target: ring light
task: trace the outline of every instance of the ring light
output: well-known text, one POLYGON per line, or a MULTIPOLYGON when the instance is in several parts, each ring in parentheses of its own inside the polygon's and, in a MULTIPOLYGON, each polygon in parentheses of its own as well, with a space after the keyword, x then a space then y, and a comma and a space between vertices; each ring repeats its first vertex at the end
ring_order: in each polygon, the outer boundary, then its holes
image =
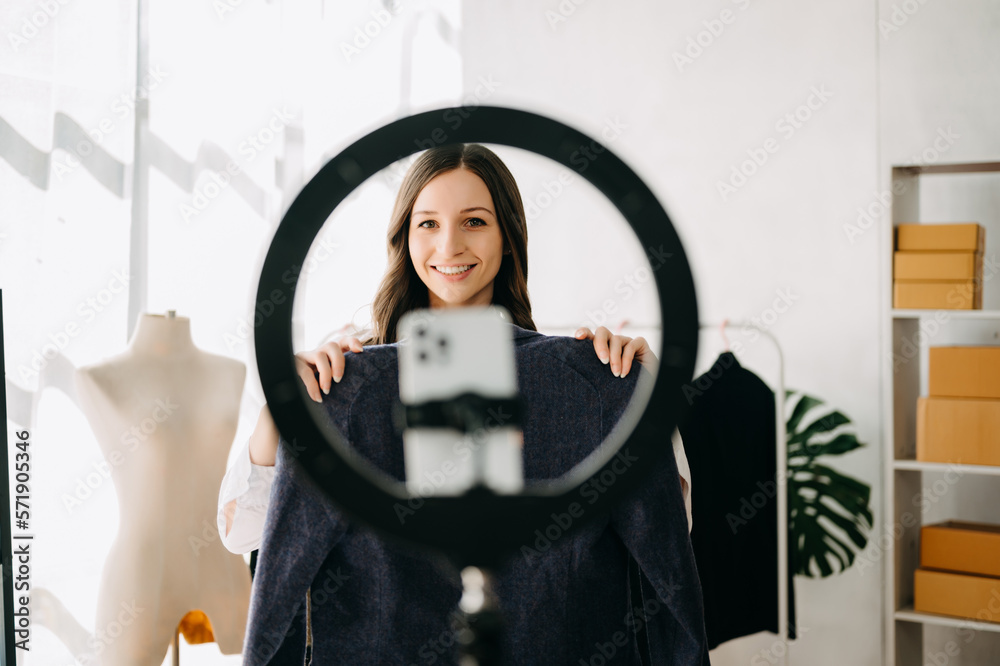
POLYGON ((396 120, 362 137, 328 162, 305 186, 287 210, 276 231, 264 261, 257 291, 257 302, 271 300, 275 311, 260 323, 254 339, 261 384, 272 415, 282 437, 300 446, 295 458, 326 495, 350 515, 384 533, 445 552, 465 564, 497 565, 507 553, 535 540, 535 530, 551 522, 551 514, 564 514, 571 503, 578 502, 582 485, 606 471, 616 478, 570 527, 574 530, 640 484, 656 458, 670 451, 669 438, 678 421, 683 404, 681 388, 693 375, 698 339, 698 320, 694 284, 688 263, 670 218, 647 186, 631 168, 598 141, 555 120, 531 112, 491 106, 441 108, 396 120), (425 149, 427 144, 488 143, 520 148, 551 159, 583 176, 614 204, 629 223, 647 253, 654 250, 668 257, 653 273, 660 302, 662 333, 658 371, 640 415, 636 407, 640 384, 610 439, 561 479, 534 483, 519 495, 498 495, 480 486, 459 497, 416 497, 368 463, 350 455, 350 447, 341 433, 316 418, 320 414, 296 372, 292 342, 292 309, 299 273, 314 239, 335 208, 369 177, 402 158, 425 149), (612 471, 616 452, 627 445, 641 463, 612 471), (400 502, 421 501, 420 509, 401 522, 396 512, 400 502), (274 291, 286 293, 290 285, 290 298, 273 299, 274 291))

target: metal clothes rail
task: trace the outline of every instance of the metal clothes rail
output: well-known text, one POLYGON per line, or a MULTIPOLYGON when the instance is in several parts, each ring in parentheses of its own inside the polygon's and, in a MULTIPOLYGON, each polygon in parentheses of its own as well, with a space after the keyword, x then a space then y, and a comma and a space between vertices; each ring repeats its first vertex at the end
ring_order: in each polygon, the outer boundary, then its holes
MULTIPOLYGON (((772 341, 778 356, 778 383, 775 402, 776 434, 776 478, 777 496, 778 596, 778 635, 783 641, 788 642, 789 605, 788 600, 788 524, 787 471, 787 444, 786 421, 784 411, 785 397, 783 352, 775 336, 768 331, 752 323, 726 320, 718 324, 700 324, 700 330, 720 330, 750 327, 772 341)), ((781 652, 779 663, 789 666, 788 649, 781 652)))

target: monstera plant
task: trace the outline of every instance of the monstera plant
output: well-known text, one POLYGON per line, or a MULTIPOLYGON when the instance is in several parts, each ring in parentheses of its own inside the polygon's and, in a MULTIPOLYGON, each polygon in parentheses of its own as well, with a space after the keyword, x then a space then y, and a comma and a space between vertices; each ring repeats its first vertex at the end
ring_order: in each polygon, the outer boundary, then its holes
POLYGON ((809 577, 826 577, 847 569, 866 544, 873 522, 870 500, 870 486, 835 470, 826 464, 827 457, 848 453, 863 446, 854 433, 850 420, 841 411, 825 409, 821 400, 797 391, 786 391, 788 491, 789 525, 793 562, 791 566, 796 574, 809 577))

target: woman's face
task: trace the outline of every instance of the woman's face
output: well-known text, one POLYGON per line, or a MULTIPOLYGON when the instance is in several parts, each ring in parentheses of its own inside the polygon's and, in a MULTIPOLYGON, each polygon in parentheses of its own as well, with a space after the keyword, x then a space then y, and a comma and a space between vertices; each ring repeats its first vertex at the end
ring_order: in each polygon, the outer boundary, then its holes
POLYGON ((460 168, 436 176, 427 183, 416 198, 410 218, 408 237, 410 257, 417 274, 428 289, 430 308, 439 308, 492 305, 493 282, 499 270, 503 255, 503 241, 493 202, 486 183, 471 171, 460 168), (466 267, 472 267, 457 275, 445 275, 442 271, 453 272, 466 267))

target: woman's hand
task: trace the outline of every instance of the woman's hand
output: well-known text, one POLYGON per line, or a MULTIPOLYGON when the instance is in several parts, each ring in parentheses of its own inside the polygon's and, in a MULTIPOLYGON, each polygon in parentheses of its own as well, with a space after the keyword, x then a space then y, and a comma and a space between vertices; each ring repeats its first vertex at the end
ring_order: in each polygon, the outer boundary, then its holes
POLYGON ((296 369, 305 386, 310 397, 317 402, 322 402, 321 390, 328 395, 331 385, 331 381, 338 382, 342 379, 345 365, 344 351, 364 352, 361 341, 356 337, 345 337, 338 341, 326 343, 314 350, 295 354, 296 369), (319 375, 318 382, 316 376, 317 372, 319 375))
POLYGON ((590 339, 594 341, 594 348, 599 358, 606 364, 610 363, 613 374, 617 377, 625 377, 631 369, 633 359, 655 371, 658 360, 651 350, 643 337, 632 338, 621 335, 612 335, 608 328, 601 326, 593 334, 588 327, 580 327, 575 334, 576 339, 590 339))

